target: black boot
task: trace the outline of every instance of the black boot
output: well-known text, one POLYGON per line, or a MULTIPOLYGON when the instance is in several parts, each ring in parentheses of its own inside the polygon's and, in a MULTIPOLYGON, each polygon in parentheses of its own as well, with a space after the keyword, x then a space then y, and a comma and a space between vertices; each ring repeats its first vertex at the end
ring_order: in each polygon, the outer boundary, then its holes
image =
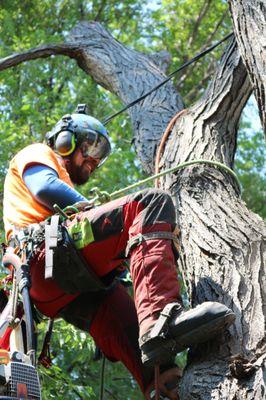
POLYGON ((217 302, 205 302, 188 311, 183 311, 182 306, 178 303, 171 303, 165 306, 158 319, 152 328, 139 339, 139 343, 142 354, 142 363, 149 365, 153 365, 157 364, 162 365, 166 363, 178 353, 195 344, 205 342, 214 337, 233 323, 235 319, 235 314, 226 306, 217 302))

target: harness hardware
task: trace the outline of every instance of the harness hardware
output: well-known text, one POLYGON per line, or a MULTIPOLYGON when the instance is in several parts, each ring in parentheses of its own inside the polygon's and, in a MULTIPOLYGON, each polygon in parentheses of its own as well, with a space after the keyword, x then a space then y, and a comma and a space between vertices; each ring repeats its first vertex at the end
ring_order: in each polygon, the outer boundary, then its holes
POLYGON ((134 236, 130 239, 128 241, 125 253, 126 257, 128 257, 132 249, 133 249, 138 246, 144 241, 152 240, 157 239, 164 239, 171 240, 176 243, 178 244, 179 242, 176 233, 174 232, 159 231, 157 232, 146 233, 144 234, 140 233, 134 236))

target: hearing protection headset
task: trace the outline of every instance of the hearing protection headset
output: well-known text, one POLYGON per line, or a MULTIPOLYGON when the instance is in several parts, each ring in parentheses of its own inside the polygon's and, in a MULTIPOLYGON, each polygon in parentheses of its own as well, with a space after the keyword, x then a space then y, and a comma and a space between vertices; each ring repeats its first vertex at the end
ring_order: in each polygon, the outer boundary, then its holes
POLYGON ((100 121, 87 114, 87 106, 84 104, 79 104, 73 114, 68 114, 62 117, 51 131, 46 134, 46 138, 47 144, 59 154, 64 157, 71 155, 79 145, 85 141, 89 142, 90 148, 88 155, 101 161, 100 164, 104 162, 108 156, 111 150, 110 140, 106 129, 100 121))

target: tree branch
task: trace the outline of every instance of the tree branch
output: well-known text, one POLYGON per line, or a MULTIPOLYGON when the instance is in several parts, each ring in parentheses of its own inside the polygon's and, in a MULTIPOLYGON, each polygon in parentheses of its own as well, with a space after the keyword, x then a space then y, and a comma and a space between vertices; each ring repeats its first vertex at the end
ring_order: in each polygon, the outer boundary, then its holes
MULTIPOLYGON (((200 53, 205 50, 211 43, 214 37, 223 21, 227 13, 227 11, 225 11, 215 26, 214 30, 212 32, 205 41, 204 44, 204 46, 197 52, 200 53)), ((180 74, 180 82, 178 86, 178 90, 180 90, 182 86, 182 82, 184 82, 187 78, 189 76, 193 73, 193 71, 196 66, 196 64, 192 64, 189 68, 183 70, 180 74)), ((213 55, 213 61, 215 61, 215 57, 213 55)), ((186 60, 188 59, 188 56, 185 56, 186 60)))
POLYGON ((216 160, 226 164, 230 167, 233 166, 236 143, 236 135, 240 116, 244 106, 251 93, 251 88, 246 71, 239 54, 235 40, 233 39, 227 48, 220 62, 212 81, 202 97, 189 111, 187 115, 178 120, 170 138, 165 152, 160 163, 167 168, 171 166, 172 159, 177 163, 188 161, 191 157, 200 159, 201 158, 216 160), (212 147, 210 143, 217 143, 212 147))
MULTIPOLYGON (((78 62, 81 68, 87 73, 92 76, 95 81, 118 96, 125 105, 139 97, 162 81, 166 77, 161 69, 153 62, 149 56, 126 47, 116 40, 98 23, 90 23, 82 22, 72 31, 71 38, 71 43, 77 43, 83 47, 82 57, 79 57, 78 62)), ((130 109, 129 112, 134 128, 134 135, 133 142, 140 159, 145 170, 150 174, 154 169, 153 162, 157 146, 162 134, 161 126, 166 126, 169 121, 176 112, 183 108, 183 104, 179 95, 176 91, 171 81, 152 94, 147 98, 130 109)))
MULTIPOLYGON (((165 77, 163 72, 149 56, 130 49, 122 45, 109 34, 98 22, 82 22, 71 32, 71 39, 67 44, 45 45, 19 54, 15 54, 0 60, 0 71, 18 65, 23 62, 40 58, 44 58, 60 54, 76 59, 78 65, 98 83, 108 90, 115 94, 126 104, 136 99, 162 81, 165 77)), ((153 162, 158 143, 162 135, 161 126, 166 126, 173 115, 183 108, 183 103, 171 80, 165 85, 146 99, 136 105, 129 110, 135 133, 133 142, 142 161, 144 170, 150 173, 154 170, 153 162)))
POLYGON ((45 58, 50 57, 54 55, 63 55, 67 56, 71 58, 77 58, 81 49, 77 45, 68 43, 70 44, 60 44, 56 45, 56 44, 45 45, 26 51, 22 53, 16 53, 10 56, 4 58, 0 60, 0 71, 16 66, 24 62, 41 58, 45 58))
POLYGON ((259 112, 263 128, 266 135, 266 45, 265 41, 266 35, 266 7, 265 2, 258 0, 229 0, 230 9, 240 53, 249 75, 250 80, 253 87, 255 96, 258 104, 259 112))
POLYGON ((192 44, 198 31, 201 22, 207 13, 210 7, 212 0, 206 0, 208 1, 204 2, 200 11, 197 19, 194 24, 193 29, 193 31, 189 39, 188 40, 188 46, 189 48, 192 44))

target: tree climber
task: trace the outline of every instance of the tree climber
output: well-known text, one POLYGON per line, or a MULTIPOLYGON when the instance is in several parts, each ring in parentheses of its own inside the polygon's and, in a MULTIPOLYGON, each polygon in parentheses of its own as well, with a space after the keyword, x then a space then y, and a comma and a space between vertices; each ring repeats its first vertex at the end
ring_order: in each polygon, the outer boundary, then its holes
POLYGON ((19 242, 21 233, 34 240, 35 245, 31 259, 31 297, 37 309, 50 318, 61 317, 80 329, 89 332, 105 355, 113 361, 120 360, 132 373, 146 397, 150 399, 150 385, 153 380, 153 366, 159 363, 161 370, 160 384, 162 398, 179 399, 175 389, 168 389, 166 385, 180 374, 174 363, 176 353, 195 343, 207 340, 233 322, 235 314, 225 306, 214 302, 205 303, 188 312, 183 312, 176 269, 177 247, 177 234, 175 210, 170 196, 165 191, 150 189, 138 192, 93 208, 91 202, 74 189, 74 184, 81 185, 87 182, 91 174, 104 163, 112 150, 106 128, 96 119, 87 114, 85 105, 79 105, 75 113, 64 116, 46 136, 47 144, 33 144, 24 148, 11 160, 4 187, 4 220, 7 240, 11 245, 19 242), (52 221, 50 217, 55 214, 54 203, 63 208, 74 205, 81 210, 56 226, 56 245, 53 249, 52 274, 48 270, 52 221), (130 258, 130 270, 134 291, 134 302, 123 287, 114 280, 117 269, 126 258, 130 258), (100 288, 89 288, 98 280, 100 288))

